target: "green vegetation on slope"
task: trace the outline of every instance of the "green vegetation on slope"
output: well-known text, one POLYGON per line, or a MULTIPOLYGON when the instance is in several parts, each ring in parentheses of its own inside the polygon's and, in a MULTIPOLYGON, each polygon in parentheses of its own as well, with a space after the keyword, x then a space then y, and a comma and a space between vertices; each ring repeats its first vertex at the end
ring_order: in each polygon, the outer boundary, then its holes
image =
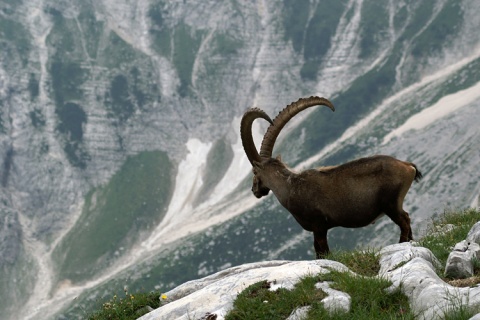
MULTIPOLYGON (((439 53, 445 46, 445 44, 452 40, 456 34, 460 29, 460 25, 463 21, 463 13, 461 3, 455 0, 449 0, 444 6, 432 22, 418 37, 414 39, 414 44, 412 50, 412 54, 417 57, 422 56, 430 56, 439 53)), ((430 1, 430 5, 435 6, 435 1, 430 1)), ((429 1, 422 1, 421 3, 427 2, 428 4, 429 1)))
POLYGON ((185 24, 180 24, 175 29, 173 33, 173 42, 174 46, 173 51, 173 62, 180 78, 180 85, 178 89, 179 94, 182 98, 189 94, 192 83, 192 75, 194 63, 201 43, 202 32, 197 30, 195 31, 185 24))
POLYGON ((59 281, 66 280, 77 282, 90 278, 112 264, 117 256, 116 252, 127 250, 141 237, 143 232, 147 232, 159 223, 166 211, 171 195, 172 185, 171 164, 166 154, 159 151, 153 152, 144 152, 128 158, 122 167, 105 186, 93 189, 86 197, 81 216, 76 224, 54 251, 53 256, 58 268, 59 281))
POLYGON ((388 32, 389 22, 388 3, 381 1, 365 1, 362 6, 361 12, 363 24, 361 25, 360 34, 361 39, 360 42, 360 51, 359 58, 364 59, 370 57, 380 49, 379 46, 386 36, 388 32))
MULTIPOLYGON (((192 83, 192 73, 195 60, 202 40, 203 31, 195 30, 185 23, 181 22, 172 27, 168 26, 164 23, 162 3, 158 3, 153 5, 149 8, 148 15, 152 26, 149 30, 152 41, 152 48, 159 53, 172 61, 178 74, 180 85, 177 91, 181 97, 185 97, 189 94, 192 83)), ((224 43, 229 47, 235 50, 235 47, 231 47, 231 43, 224 43)))
POLYGON ((32 40, 30 34, 21 23, 9 17, 9 15, 2 14, 0 17, 0 48, 2 53, 1 56, 5 57, 10 62, 20 59, 22 66, 26 66, 28 64, 32 40))
POLYGON ((124 293, 126 297, 122 298, 122 293, 120 296, 114 295, 110 301, 103 303, 101 310, 86 316, 90 320, 104 320, 102 319, 121 320, 135 319, 147 313, 152 309, 149 308, 158 308, 160 305, 160 293, 136 294, 130 294, 125 289, 124 293))
POLYGON ((319 67, 323 60, 323 58, 330 48, 331 44, 331 39, 334 35, 345 6, 345 1, 329 1, 319 3, 313 15, 309 21, 308 17, 309 13, 312 9, 309 1, 300 1, 284 0, 283 26, 285 31, 285 40, 292 42, 293 49, 298 53, 303 53, 305 61, 300 73, 303 80, 316 80, 319 67))
POLYGON ((55 111, 58 118, 57 129, 62 136, 64 145, 64 150, 70 163, 74 166, 82 169, 86 167, 89 156, 83 145, 83 128, 87 121, 87 115, 80 103, 84 98, 84 92, 83 85, 88 78, 90 74, 89 70, 81 66, 79 61, 85 58, 83 55, 81 45, 73 40, 80 35, 76 24, 69 19, 64 18, 60 12, 52 8, 48 11, 54 22, 52 29, 47 38, 47 43, 56 50, 49 61, 49 71, 51 78, 51 88, 53 97, 55 102, 55 111))

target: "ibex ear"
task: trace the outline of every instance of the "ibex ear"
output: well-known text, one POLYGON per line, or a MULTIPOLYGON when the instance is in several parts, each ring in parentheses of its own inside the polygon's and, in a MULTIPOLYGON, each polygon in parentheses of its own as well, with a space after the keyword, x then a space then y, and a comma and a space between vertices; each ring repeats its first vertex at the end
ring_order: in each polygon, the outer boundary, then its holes
POLYGON ((276 159, 280 161, 282 161, 281 156, 280 154, 276 156, 276 159))

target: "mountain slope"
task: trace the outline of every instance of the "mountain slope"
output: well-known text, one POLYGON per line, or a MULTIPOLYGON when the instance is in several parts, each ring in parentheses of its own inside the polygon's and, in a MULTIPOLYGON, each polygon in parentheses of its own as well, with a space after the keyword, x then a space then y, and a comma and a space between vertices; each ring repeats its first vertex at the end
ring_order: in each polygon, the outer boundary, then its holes
MULTIPOLYGON (((425 230, 424 223, 447 206, 462 207, 478 203, 480 154, 478 122, 480 67, 479 3, 472 1, 449 0, 433 2, 319 1, 248 2, 162 1, 34 1, 4 1, 0 6, 0 104, 0 154, 2 159, 0 201, 0 310, 16 319, 21 305, 24 318, 48 318, 59 311, 69 317, 103 296, 122 291, 124 287, 166 290, 179 283, 237 264, 270 259, 312 259, 311 235, 303 231, 273 197, 258 202, 250 193, 250 168, 238 138, 239 120, 246 107, 259 106, 273 116, 287 104, 303 96, 318 95, 330 98, 338 109, 334 114, 320 108, 299 114, 283 131, 275 149, 290 166, 298 168, 335 164, 374 153, 384 153, 417 163, 426 178, 410 190, 405 203, 417 235, 425 230)), ((333 247, 351 247, 361 244, 385 244, 397 241, 398 229, 384 218, 376 224, 360 230, 333 229, 328 238, 333 247)), ((266 127, 264 123, 254 126, 257 144, 266 127)))

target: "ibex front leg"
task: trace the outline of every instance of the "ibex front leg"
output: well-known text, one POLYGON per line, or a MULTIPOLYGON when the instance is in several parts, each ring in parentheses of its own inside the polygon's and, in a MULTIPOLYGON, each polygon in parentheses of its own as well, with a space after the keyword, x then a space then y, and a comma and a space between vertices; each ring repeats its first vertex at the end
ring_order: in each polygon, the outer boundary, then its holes
POLYGON ((327 240, 327 230, 323 231, 314 231, 314 246, 316 253, 316 258, 319 259, 324 258, 329 252, 329 248, 327 240))

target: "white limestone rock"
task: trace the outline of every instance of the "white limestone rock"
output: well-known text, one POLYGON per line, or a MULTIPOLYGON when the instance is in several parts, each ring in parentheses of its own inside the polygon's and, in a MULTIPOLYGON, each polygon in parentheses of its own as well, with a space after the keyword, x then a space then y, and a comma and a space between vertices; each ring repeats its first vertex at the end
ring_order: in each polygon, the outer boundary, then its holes
POLYGON ((340 311, 349 312, 351 307, 351 298, 348 294, 335 289, 331 289, 328 282, 321 282, 317 283, 315 287, 324 291, 328 296, 321 301, 325 309, 331 313, 334 313, 340 311))
POLYGON ((480 222, 477 222, 470 230, 468 234, 467 233, 466 241, 475 243, 480 244, 480 222))
POLYGON ((474 271, 473 264, 473 259, 480 259, 480 245, 474 242, 470 242, 463 240, 455 245, 447 260, 445 270, 445 276, 458 279, 463 278, 467 278, 473 276, 474 271))
POLYGON ((452 251, 449 255, 446 263, 445 272, 445 276, 450 278, 459 279, 467 278, 473 276, 473 264, 471 260, 471 256, 468 252, 456 251, 452 251))
POLYGON ((477 313, 477 314, 470 318, 469 320, 480 320, 480 313, 477 313))
POLYGON ((293 311, 292 312, 286 320, 303 320, 307 318, 307 315, 309 311, 311 308, 310 306, 302 306, 304 307, 297 308, 293 311))
POLYGON ((276 288, 281 287, 291 289, 304 276, 326 273, 335 270, 345 272, 349 269, 339 262, 327 260, 312 260, 310 261, 273 261, 253 263, 227 269, 199 280, 190 281, 166 293, 169 303, 140 318, 142 320, 173 319, 189 319, 200 318, 208 313, 217 315, 217 320, 221 320, 233 306, 233 302, 238 294, 252 284, 265 280, 277 284, 276 288))
POLYGON ((427 261, 431 264, 436 267, 440 267, 441 264, 431 251, 425 248, 412 245, 412 243, 408 242, 404 242, 384 247, 379 253, 380 255, 380 268, 379 275, 383 276, 387 273, 401 266, 414 258, 419 257, 427 261))
POLYGON ((391 291, 399 289, 409 298, 410 307, 418 319, 435 319, 442 318, 445 313, 454 310, 460 306, 468 306, 468 308, 478 308, 480 305, 480 287, 464 288, 454 287, 446 283, 438 277, 434 270, 433 263, 424 257, 412 255, 412 252, 430 252, 427 256, 434 256, 428 249, 422 248, 413 249, 404 244, 396 244, 398 245, 389 246, 387 250, 382 250, 380 254, 382 255, 380 260, 382 265, 380 276, 384 277, 392 282, 391 291), (412 256, 412 259, 397 267, 391 267, 396 264, 391 262, 394 255, 401 256, 412 256), (383 265, 382 263, 389 262, 391 265, 383 265))

